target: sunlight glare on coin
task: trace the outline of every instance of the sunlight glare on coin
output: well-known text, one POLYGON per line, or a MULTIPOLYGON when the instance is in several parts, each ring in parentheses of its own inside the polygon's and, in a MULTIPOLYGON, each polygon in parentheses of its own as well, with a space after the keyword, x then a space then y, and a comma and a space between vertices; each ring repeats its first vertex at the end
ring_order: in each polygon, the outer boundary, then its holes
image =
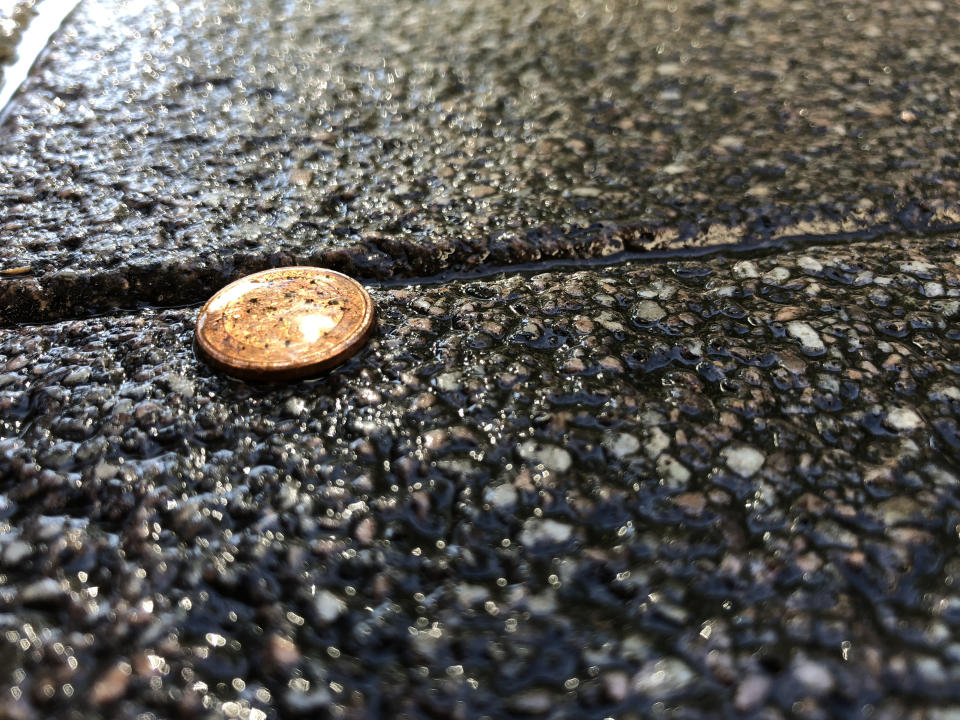
POLYGON ((230 375, 248 380, 271 381, 309 377, 344 362, 361 348, 369 336, 374 324, 374 306, 369 293, 355 280, 331 270, 312 267, 285 267, 258 272, 231 283, 212 296, 200 311, 195 328, 198 352, 210 365, 230 375))

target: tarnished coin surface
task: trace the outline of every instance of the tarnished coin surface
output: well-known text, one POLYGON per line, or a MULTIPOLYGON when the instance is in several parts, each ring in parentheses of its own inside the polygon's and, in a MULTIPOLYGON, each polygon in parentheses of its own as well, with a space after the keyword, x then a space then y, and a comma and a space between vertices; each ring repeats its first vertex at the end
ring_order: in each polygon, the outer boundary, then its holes
POLYGON ((374 308, 372 298, 358 282, 340 273, 316 267, 283 267, 255 273, 229 284, 211 297, 200 311, 196 326, 197 348, 206 361, 216 368, 236 377, 253 380, 270 381, 308 377, 339 364, 357 352, 364 344, 374 326, 374 308))

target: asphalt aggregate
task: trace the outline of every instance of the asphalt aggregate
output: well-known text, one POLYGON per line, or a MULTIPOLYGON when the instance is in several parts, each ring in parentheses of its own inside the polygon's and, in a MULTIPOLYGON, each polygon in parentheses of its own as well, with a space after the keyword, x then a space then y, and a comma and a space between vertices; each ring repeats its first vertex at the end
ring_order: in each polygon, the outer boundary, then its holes
POLYGON ((960 718, 960 141, 955 80, 960 72, 960 11, 954 3, 709 1, 693 2, 225 2, 143 3, 83 0, 53 40, 0 127, 0 718, 231 718, 588 719, 693 718, 945 720, 960 718), (239 381, 206 365, 194 346, 199 305, 233 278, 290 263, 326 266, 361 279, 376 303, 377 329, 355 357, 314 380, 270 384, 239 381))
POLYGON ((958 506, 960 240, 819 248, 734 262, 727 258, 495 277, 482 281, 374 289, 381 324, 366 349, 340 369, 308 383, 257 386, 229 379, 198 362, 192 343, 196 309, 151 311, 5 330, 0 339, 2 615, 6 647, 3 671, 20 699, 7 713, 28 718, 67 708, 75 715, 276 717, 328 713, 333 717, 905 717, 913 710, 960 703, 958 506))
POLYGON ((960 74, 960 8, 955 3, 743 2, 397 2, 217 2, 143 3, 91 0, 81 4, 27 84, 0 138, 0 199, 5 209, 0 265, 31 271, 0 286, 0 320, 8 322, 76 316, 118 307, 200 301, 228 280, 275 265, 321 264, 362 278, 416 277, 477 266, 741 243, 762 244, 793 236, 959 228, 960 130, 953 78, 960 74))

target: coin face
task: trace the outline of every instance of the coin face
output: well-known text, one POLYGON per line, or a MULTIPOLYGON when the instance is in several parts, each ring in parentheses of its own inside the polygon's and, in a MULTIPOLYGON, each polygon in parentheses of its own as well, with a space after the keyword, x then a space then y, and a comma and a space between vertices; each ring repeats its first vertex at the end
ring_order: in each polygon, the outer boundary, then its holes
POLYGON ((372 298, 358 282, 342 274, 326 269, 310 267, 285 267, 258 272, 227 285, 210 298, 199 313, 196 326, 197 348, 209 364, 233 376, 253 380, 286 380, 311 376, 341 363, 360 349, 373 329, 374 311, 372 298))

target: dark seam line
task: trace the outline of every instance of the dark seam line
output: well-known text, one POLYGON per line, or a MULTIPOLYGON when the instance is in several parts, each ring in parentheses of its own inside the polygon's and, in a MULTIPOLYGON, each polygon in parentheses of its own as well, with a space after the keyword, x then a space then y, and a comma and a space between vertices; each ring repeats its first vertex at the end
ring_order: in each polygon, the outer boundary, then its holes
POLYGON ((574 272, 581 269, 613 268, 628 263, 656 265, 674 261, 681 261, 733 254, 739 258, 762 257, 807 247, 874 240, 889 235, 895 235, 924 240, 948 234, 960 232, 960 222, 948 225, 934 226, 922 230, 906 231, 895 225, 882 225, 863 230, 820 235, 801 234, 785 236, 754 243, 729 243, 669 250, 649 250, 623 251, 605 256, 585 258, 565 257, 534 262, 481 267, 472 271, 444 271, 435 275, 416 278, 396 278, 380 281, 363 281, 364 286, 371 288, 386 288, 441 284, 449 282, 462 282, 487 279, 506 274, 527 274, 548 271, 574 272))
MULTIPOLYGON (((734 243, 656 251, 625 251, 606 256, 589 258, 558 258, 535 262, 483 267, 471 272, 444 271, 435 275, 405 278, 396 278, 383 281, 359 280, 366 288, 383 289, 460 283, 487 280, 503 275, 531 275, 546 272, 574 272, 585 269, 603 270, 631 263, 657 265, 665 263, 730 255, 745 259, 772 255, 808 247, 874 240, 891 234, 923 240, 932 240, 941 235, 960 232, 960 222, 908 232, 889 223, 864 230, 821 235, 798 234, 750 244, 734 243)), ((60 323, 108 317, 122 317, 148 310, 160 311, 192 308, 201 306, 205 299, 180 303, 162 304, 142 302, 128 308, 117 307, 94 313, 65 316, 43 320, 8 323, 0 322, 0 329, 53 326, 60 323)))

